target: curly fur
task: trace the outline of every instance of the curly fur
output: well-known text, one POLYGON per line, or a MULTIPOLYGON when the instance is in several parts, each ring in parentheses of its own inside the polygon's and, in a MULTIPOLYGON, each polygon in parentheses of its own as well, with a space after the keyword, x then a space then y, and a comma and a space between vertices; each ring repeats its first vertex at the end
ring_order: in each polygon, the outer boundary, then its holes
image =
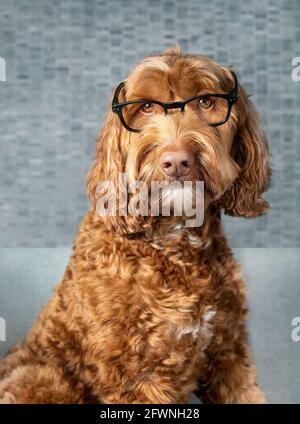
MULTIPOLYGON (((62 280, 23 342, 14 347, 0 364, 0 403, 184 403, 195 389, 205 403, 263 403, 265 397, 256 382, 255 369, 248 346, 246 326, 247 312, 244 281, 222 231, 220 210, 233 216, 256 217, 266 212, 268 206, 260 194, 266 190, 270 176, 268 149, 262 129, 252 104, 240 85, 240 96, 227 123, 217 128, 207 127, 190 111, 155 117, 148 122, 142 133, 130 133, 122 127, 117 116, 109 109, 97 145, 96 159, 88 175, 87 189, 93 205, 82 222, 73 246, 73 253, 62 280), (184 145, 199 158, 192 179, 204 179, 206 188, 205 219, 200 228, 183 227, 180 217, 143 217, 127 216, 101 217, 96 213, 97 185, 102 180, 116 181, 119 172, 126 172, 131 180, 142 179, 149 185, 152 179, 164 180, 158 165, 158 156, 170 143, 174 148, 184 145)), ((202 56, 181 53, 178 47, 145 59, 133 69, 120 96, 127 99, 144 98, 150 95, 163 101, 187 98, 201 88, 223 92, 232 89, 231 72, 202 56)))

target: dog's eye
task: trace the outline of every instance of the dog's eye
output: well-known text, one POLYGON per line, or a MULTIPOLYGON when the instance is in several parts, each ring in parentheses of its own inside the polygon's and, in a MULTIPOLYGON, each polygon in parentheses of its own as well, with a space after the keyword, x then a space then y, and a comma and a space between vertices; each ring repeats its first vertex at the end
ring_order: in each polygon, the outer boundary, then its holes
POLYGON ((212 101, 210 97, 201 97, 203 98, 199 99, 199 108, 205 109, 209 109, 212 105, 212 101))
POLYGON ((140 109, 143 114, 149 115, 153 113, 154 113, 155 109, 155 105, 152 103, 146 103, 140 108, 142 109, 140 109))

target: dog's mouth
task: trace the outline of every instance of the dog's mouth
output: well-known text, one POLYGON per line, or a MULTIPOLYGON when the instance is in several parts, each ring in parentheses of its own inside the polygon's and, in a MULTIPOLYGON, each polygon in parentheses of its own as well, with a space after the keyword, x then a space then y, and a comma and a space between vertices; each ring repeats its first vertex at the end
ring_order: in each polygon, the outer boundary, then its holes
POLYGON ((184 188, 185 183, 190 183, 194 188, 198 182, 203 182, 204 188, 204 192, 208 195, 210 199, 214 200, 220 196, 220 191, 215 186, 211 184, 211 180, 208 172, 205 171, 199 161, 199 164, 192 173, 187 175, 175 177, 160 176, 159 180, 163 181, 167 184, 177 184, 184 188))
MULTIPOLYGON (((187 172, 180 172, 180 167, 177 173, 169 175, 161 165, 160 159, 165 149, 158 148, 156 144, 152 143, 136 150, 136 156, 127 158, 131 161, 128 162, 127 169, 132 171, 131 175, 133 179, 145 182, 150 189, 152 182, 159 182, 169 184, 175 183, 182 186, 186 183, 190 183, 194 185, 198 182, 203 182, 204 186, 204 191, 209 198, 213 201, 217 199, 224 191, 224 182, 222 182, 222 170, 216 168, 216 165, 204 149, 200 149, 190 141, 190 144, 178 148, 179 153, 186 149, 186 152, 192 152, 193 158, 192 163, 187 172)), ((172 152, 172 147, 167 148, 172 152)))
POLYGON ((206 197, 212 200, 217 199, 220 195, 219 191, 212 185, 210 183, 209 177, 200 165, 190 174, 181 176, 173 177, 168 177, 159 172, 155 175, 154 174, 145 176, 143 172, 139 172, 138 179, 146 182, 149 190, 149 196, 151 196, 151 185, 156 183, 160 183, 166 187, 173 185, 182 190, 182 194, 186 190, 190 190, 190 186, 195 192, 197 184, 202 183, 204 192, 206 197))

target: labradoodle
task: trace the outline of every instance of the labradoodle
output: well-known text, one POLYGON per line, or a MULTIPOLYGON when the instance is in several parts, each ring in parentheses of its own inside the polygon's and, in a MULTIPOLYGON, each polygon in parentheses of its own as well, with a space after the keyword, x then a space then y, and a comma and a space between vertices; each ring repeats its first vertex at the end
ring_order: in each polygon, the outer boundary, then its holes
POLYGON ((194 54, 183 54, 178 46, 143 59, 116 89, 97 142, 96 158, 87 177, 87 191, 93 205, 84 218, 74 242, 72 254, 64 275, 49 303, 43 308, 33 327, 24 340, 12 349, 0 364, 0 403, 185 403, 194 390, 204 403, 264 403, 265 397, 256 381, 255 367, 248 346, 246 325, 247 311, 245 288, 240 269, 229 248, 221 224, 221 211, 228 215, 255 218, 268 211, 268 203, 260 196, 267 189, 271 174, 267 144, 257 113, 232 69, 219 66, 207 57, 194 54), (174 203, 169 214, 138 214, 139 202, 127 214, 119 212, 138 192, 131 191, 121 203, 121 190, 116 190, 116 196, 107 195, 100 209, 99 204, 104 195, 98 185, 105 180, 118 188, 120 174, 126 175, 129 182, 141 181, 150 189, 153 181, 168 183, 204 182, 203 199, 203 221, 199 226, 186 225, 187 215, 174 214, 174 203), (103 213, 104 208, 112 205, 113 213, 103 213))

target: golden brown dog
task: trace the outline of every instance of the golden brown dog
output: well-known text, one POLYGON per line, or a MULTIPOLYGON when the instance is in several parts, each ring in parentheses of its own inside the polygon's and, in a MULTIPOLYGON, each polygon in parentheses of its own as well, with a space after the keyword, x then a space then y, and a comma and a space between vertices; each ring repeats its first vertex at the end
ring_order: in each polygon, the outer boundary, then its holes
POLYGON ((126 128, 118 115, 120 110, 109 108, 97 145, 96 159, 88 175, 87 187, 93 206, 84 219, 74 243, 72 255, 64 276, 49 303, 45 306, 25 340, 12 349, 0 365, 0 402, 5 403, 184 403, 195 389, 204 403, 264 403, 264 396, 256 382, 255 370, 248 347, 245 323, 247 314, 244 283, 239 268, 228 246, 221 227, 220 210, 232 216, 257 217, 266 212, 269 206, 260 196, 268 187, 270 175, 267 144, 257 115, 249 99, 240 85, 233 91, 236 83, 234 73, 203 56, 181 53, 179 48, 171 48, 161 54, 148 57, 136 66, 119 90, 117 104, 146 98, 148 102, 123 106, 122 115, 127 126, 138 127, 139 132, 126 128), (129 180, 142 180, 149 188, 152 181, 205 181, 205 205, 204 224, 198 227, 184 226, 184 217, 172 216, 99 216, 96 207, 99 196, 97 189, 99 182, 107 180, 117 183, 118 173, 127 173, 129 180), (216 126, 216 121, 223 121, 230 107, 226 122, 216 126), (193 99, 182 106, 183 100, 193 99))

